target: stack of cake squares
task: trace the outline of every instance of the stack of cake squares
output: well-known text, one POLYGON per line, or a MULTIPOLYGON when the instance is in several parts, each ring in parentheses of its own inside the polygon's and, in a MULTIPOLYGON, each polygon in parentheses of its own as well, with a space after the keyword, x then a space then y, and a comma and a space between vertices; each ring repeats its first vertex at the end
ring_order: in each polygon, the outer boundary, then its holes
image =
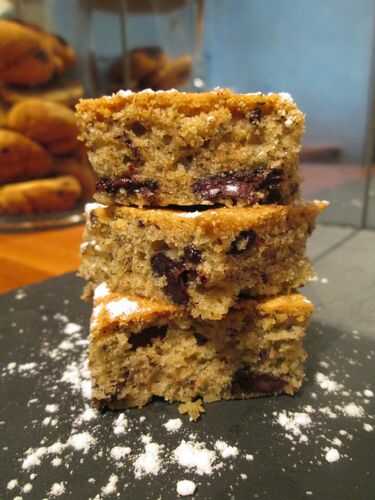
POLYGON ((204 409, 205 402, 281 394, 294 394, 302 385, 306 355, 302 341, 314 306, 296 290, 312 277, 311 265, 305 254, 306 241, 314 228, 316 218, 326 205, 322 202, 303 202, 300 198, 299 152, 305 117, 288 94, 236 94, 223 88, 210 92, 193 94, 174 91, 133 93, 123 90, 110 97, 82 100, 76 108, 81 136, 98 179, 95 204, 88 204, 80 273, 87 281, 84 294, 93 304, 90 332, 89 362, 91 371, 94 404, 102 408, 142 407, 156 396, 178 404, 179 411, 196 419, 204 409))

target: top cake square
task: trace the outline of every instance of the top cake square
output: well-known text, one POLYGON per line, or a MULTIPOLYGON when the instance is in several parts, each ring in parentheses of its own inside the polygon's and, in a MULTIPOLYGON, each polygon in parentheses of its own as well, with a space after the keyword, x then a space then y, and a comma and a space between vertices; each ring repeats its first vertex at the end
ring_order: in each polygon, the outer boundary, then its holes
POLYGON ((201 205, 250 206, 256 204, 288 204, 299 198, 299 185, 298 158, 305 117, 288 94, 237 94, 224 88, 204 93, 186 93, 175 91, 145 91, 138 93, 121 91, 110 97, 81 100, 77 107, 77 116, 80 129, 80 137, 87 147, 89 158, 98 177, 96 200, 103 203, 142 206, 164 206, 173 205, 184 206, 201 205))

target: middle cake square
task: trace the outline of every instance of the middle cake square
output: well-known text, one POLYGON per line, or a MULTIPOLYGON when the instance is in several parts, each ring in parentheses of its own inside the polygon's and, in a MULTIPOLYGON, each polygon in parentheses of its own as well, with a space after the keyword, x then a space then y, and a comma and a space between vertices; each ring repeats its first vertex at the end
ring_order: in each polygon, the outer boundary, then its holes
POLYGON ((240 296, 254 297, 276 295, 290 292, 303 285, 312 275, 310 263, 304 254, 307 238, 314 228, 316 217, 326 206, 322 201, 284 206, 258 206, 250 208, 220 208, 192 212, 162 209, 143 209, 131 207, 99 206, 94 204, 89 211, 84 244, 82 246, 81 275, 90 282, 89 288, 106 281, 112 290, 170 302, 184 306, 193 317, 215 320, 221 319, 240 296))

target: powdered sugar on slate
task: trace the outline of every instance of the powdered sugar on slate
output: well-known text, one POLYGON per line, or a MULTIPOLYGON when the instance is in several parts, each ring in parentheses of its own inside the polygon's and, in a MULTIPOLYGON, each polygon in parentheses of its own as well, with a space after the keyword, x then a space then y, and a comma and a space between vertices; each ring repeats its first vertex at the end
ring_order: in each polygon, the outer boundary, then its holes
MULTIPOLYGON (((172 408, 163 406, 158 416, 146 417, 138 411, 101 414, 90 406, 90 381, 86 355, 87 339, 86 327, 63 312, 54 314, 45 309, 46 318, 54 321, 54 328, 44 332, 41 350, 32 357, 25 355, 19 363, 10 358, 1 369, 2 377, 32 378, 38 381, 38 391, 31 393, 24 406, 31 415, 42 415, 39 420, 32 417, 28 429, 30 446, 17 452, 18 463, 5 483, 13 495, 38 495, 42 477, 52 476, 40 498, 64 497, 69 495, 69 484, 65 472, 75 477, 78 473, 95 491, 92 497, 97 500, 118 495, 133 496, 126 491, 139 481, 168 487, 180 496, 193 495, 197 487, 204 483, 209 484, 225 473, 233 482, 233 495, 237 485, 251 477, 249 471, 256 471, 265 451, 261 449, 243 449, 241 435, 238 442, 231 442, 214 429, 206 430, 200 423, 191 424, 184 418, 172 418, 172 408), (108 473, 99 481, 92 478, 96 462, 108 473), (80 464, 87 464, 90 473, 86 478, 80 464), (42 439, 36 438, 37 433, 41 433, 42 439)), ((350 443, 361 435, 365 437, 374 432, 374 416, 370 410, 374 395, 374 386, 369 378, 353 390, 348 382, 348 370, 343 360, 337 366, 334 359, 323 359, 318 362, 318 371, 306 386, 303 405, 296 400, 290 403, 280 403, 281 409, 277 409, 281 400, 268 400, 276 410, 272 415, 273 425, 270 432, 270 413, 265 412, 261 422, 265 433, 274 432, 279 444, 286 442, 286 451, 297 470, 299 466, 336 467, 342 462, 350 460, 350 443)), ((99 290, 99 298, 107 295, 108 291, 103 285, 99 290)), ((250 412, 245 418, 254 418, 250 412)), ((373 357, 374 353, 369 351, 368 356, 373 357)))

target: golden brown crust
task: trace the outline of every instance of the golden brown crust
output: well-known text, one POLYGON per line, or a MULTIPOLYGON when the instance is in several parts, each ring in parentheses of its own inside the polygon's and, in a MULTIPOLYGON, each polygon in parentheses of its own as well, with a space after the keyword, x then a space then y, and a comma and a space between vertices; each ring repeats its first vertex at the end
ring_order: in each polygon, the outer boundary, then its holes
POLYGON ((9 184, 0 188, 0 214, 7 215, 29 214, 65 211, 73 208, 77 202, 81 194, 81 186, 74 177, 68 176, 49 179, 37 180, 13 184, 9 184))
POLYGON ((156 107, 161 108, 171 107, 188 116, 220 107, 227 107, 231 112, 244 113, 260 105, 265 113, 277 108, 282 108, 286 111, 297 111, 296 117, 303 124, 303 115, 292 100, 283 94, 237 94, 228 89, 219 89, 210 92, 198 93, 179 92, 174 90, 162 92, 143 92, 126 94, 120 92, 109 97, 105 96, 100 98, 80 100, 76 107, 79 116, 89 112, 93 119, 102 120, 109 118, 112 114, 120 111, 129 104, 136 104, 140 109, 156 107))
POLYGON ((280 206, 276 205, 230 208, 225 207, 205 210, 201 212, 187 212, 178 210, 160 209, 150 209, 144 210, 133 207, 119 207, 111 206, 95 209, 93 213, 100 219, 104 220, 117 219, 136 219, 148 224, 156 224, 163 231, 170 231, 171 225, 175 234, 194 233, 200 232, 209 236, 220 236, 225 240, 232 240, 233 234, 242 230, 264 225, 271 225, 287 218, 291 220, 295 219, 293 226, 297 227, 301 221, 307 219, 313 221, 329 204, 324 201, 314 201, 286 206, 280 206))
POLYGON ((20 132, 34 140, 44 145, 52 154, 59 155, 65 155, 71 153, 79 147, 77 139, 78 131, 75 119, 74 112, 65 106, 56 103, 43 100, 33 99, 28 99, 14 106, 9 113, 8 118, 8 126, 11 128, 20 132))
POLYGON ((17 132, 3 129, 0 132, 0 185, 9 182, 41 177, 49 174, 52 170, 52 160, 48 152, 41 146, 27 137, 17 132))
MULTIPOLYGON (((109 334, 114 327, 117 328, 121 326, 123 328, 140 330, 149 326, 153 323, 161 320, 168 321, 178 320, 185 317, 185 321, 187 321, 186 311, 182 308, 176 305, 161 301, 156 301, 133 295, 126 295, 116 292, 112 292, 107 288, 105 295, 95 298, 94 296, 94 308, 99 307, 94 314, 95 318, 95 325, 92 329, 91 333, 94 337, 109 334), (120 314, 112 319, 107 309, 107 305, 120 300, 125 299, 135 304, 137 308, 129 313, 120 314)), ((266 316, 279 318, 284 315, 291 319, 298 317, 300 323, 307 322, 314 309, 313 304, 305 297, 297 292, 292 294, 260 299, 242 299, 233 306, 232 311, 253 311, 260 318, 266 316)), ((102 287, 107 287, 103 283, 102 287)), ((232 314, 230 310, 228 314, 232 314)))

